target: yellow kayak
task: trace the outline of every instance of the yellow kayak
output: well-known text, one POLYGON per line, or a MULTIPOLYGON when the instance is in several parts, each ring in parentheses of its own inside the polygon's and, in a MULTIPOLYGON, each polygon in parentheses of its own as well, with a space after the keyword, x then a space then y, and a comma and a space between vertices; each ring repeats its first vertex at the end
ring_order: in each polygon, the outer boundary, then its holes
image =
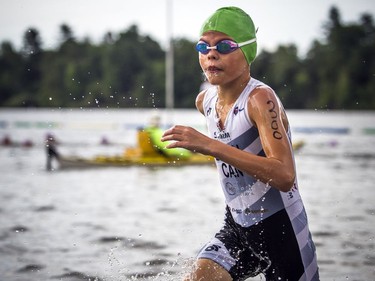
MULTIPOLYGON (((203 155, 198 153, 194 153, 181 149, 176 149, 168 150, 163 148, 158 142, 156 145, 149 130, 140 130, 138 133, 138 146, 125 149, 123 155, 108 156, 102 155, 97 156, 91 159, 76 157, 59 157, 59 164, 60 168, 78 168, 101 167, 120 167, 139 166, 152 167, 165 166, 172 167, 198 165, 214 165, 214 157, 203 155)), ((304 145, 303 141, 293 143, 293 147, 296 151, 304 145)))
POLYGON ((91 159, 76 157, 59 157, 59 164, 60 168, 82 168, 97 167, 138 166, 154 167, 161 166, 178 166, 201 165, 214 165, 214 158, 197 153, 186 152, 181 150, 175 150, 175 153, 171 153, 167 154, 151 141, 150 134, 146 131, 143 130, 138 132, 138 146, 125 149, 123 155, 109 156, 99 155, 91 159))

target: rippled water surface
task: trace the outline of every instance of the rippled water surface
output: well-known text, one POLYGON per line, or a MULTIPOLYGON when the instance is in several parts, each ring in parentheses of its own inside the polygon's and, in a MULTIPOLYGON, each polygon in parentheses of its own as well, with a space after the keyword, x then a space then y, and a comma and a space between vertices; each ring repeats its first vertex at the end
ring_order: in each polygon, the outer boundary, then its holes
MULTIPOLYGON (((221 226, 224 210, 224 204, 215 169, 209 166, 160 168, 134 167, 60 170, 56 164, 53 172, 47 172, 45 168, 46 158, 42 141, 47 132, 52 132, 60 140, 59 151, 65 155, 77 155, 83 157, 92 157, 98 154, 121 154, 125 147, 135 145, 135 129, 148 121, 151 112, 146 110, 119 111, 63 111, 47 110, 31 111, 1 110, 0 115, 0 137, 10 136, 13 145, 0 147, 0 258, 0 280, 8 281, 29 280, 180 280, 191 264, 197 251, 221 226), (111 144, 104 146, 99 143, 104 136, 111 144), (27 141, 33 145, 29 148, 23 144, 27 141)), ((309 218, 310 226, 317 249, 321 280, 375 280, 375 174, 375 113, 289 111, 295 141, 303 140, 305 144, 296 154, 296 159, 300 188, 309 218)), ((204 120, 194 111, 182 110, 169 113, 160 111, 164 124, 184 123, 204 131, 204 120)), ((265 280, 260 276, 252 280, 265 280)))

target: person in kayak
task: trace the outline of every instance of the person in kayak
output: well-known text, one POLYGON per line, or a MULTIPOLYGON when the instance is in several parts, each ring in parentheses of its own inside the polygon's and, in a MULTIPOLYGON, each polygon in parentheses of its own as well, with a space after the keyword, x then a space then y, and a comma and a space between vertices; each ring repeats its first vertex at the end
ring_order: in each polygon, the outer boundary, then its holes
POLYGON ((250 66, 255 58, 257 49, 256 32, 253 21, 247 13, 236 7, 224 7, 216 11, 203 23, 196 49, 199 53, 199 63, 209 83, 214 86, 200 92, 196 99, 196 108, 207 118, 208 136, 188 126, 176 125, 164 132, 161 140, 169 142, 167 148, 183 148, 215 157, 216 164, 226 203, 226 209, 223 227, 215 235, 200 251, 191 273, 186 277, 185 281, 232 280, 240 281, 263 273, 266 280, 287 280, 291 281, 304 280, 319 280, 317 260, 315 248, 309 229, 305 209, 299 192, 289 123, 283 106, 273 89, 250 75, 250 66))

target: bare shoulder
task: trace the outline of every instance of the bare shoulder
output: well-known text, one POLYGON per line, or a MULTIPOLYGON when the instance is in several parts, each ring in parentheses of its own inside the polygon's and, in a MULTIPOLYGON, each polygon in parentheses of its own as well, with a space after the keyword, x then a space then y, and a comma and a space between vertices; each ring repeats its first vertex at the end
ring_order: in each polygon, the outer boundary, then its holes
POLYGON ((255 88, 249 96, 248 101, 248 107, 251 120, 252 119, 254 119, 255 115, 260 114, 274 107, 275 106, 279 106, 279 102, 277 97, 274 91, 270 87, 266 86, 260 86, 256 88, 255 88))
POLYGON ((252 121, 256 124, 265 120, 264 118, 271 118, 273 121, 275 118, 280 120, 286 127, 288 123, 284 108, 282 104, 273 89, 267 86, 261 86, 256 88, 255 88, 249 97, 248 102, 249 116, 252 121))
POLYGON ((203 114, 204 112, 203 107, 203 103, 206 91, 207 90, 204 90, 200 92, 197 96, 195 102, 196 108, 203 114))
POLYGON ((249 96, 249 100, 250 105, 254 104, 259 106, 259 103, 264 104, 265 101, 273 100, 276 101, 278 100, 275 93, 272 88, 271 88, 267 86, 260 86, 256 88, 255 88, 249 96))

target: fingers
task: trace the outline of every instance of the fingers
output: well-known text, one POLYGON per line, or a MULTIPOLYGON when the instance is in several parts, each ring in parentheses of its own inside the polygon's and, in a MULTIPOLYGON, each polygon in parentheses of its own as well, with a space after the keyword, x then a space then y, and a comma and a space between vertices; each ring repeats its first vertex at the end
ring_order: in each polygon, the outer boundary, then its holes
POLYGON ((162 136, 161 141, 177 141, 182 140, 183 126, 176 125, 168 129, 164 132, 162 136))
POLYGON ((166 148, 170 149, 173 148, 177 148, 182 147, 177 144, 180 144, 176 141, 174 142, 172 142, 167 145, 166 148))
POLYGON ((182 148, 189 149, 190 143, 189 131, 190 132, 192 128, 184 126, 178 125, 176 125, 166 130, 163 134, 160 141, 164 142, 168 141, 169 142, 166 147, 167 148, 182 148))
POLYGON ((175 129, 176 126, 174 126, 170 128, 165 131, 164 132, 162 136, 162 138, 164 138, 172 134, 175 129))
POLYGON ((165 131, 161 137, 161 141, 164 142, 168 141, 167 148, 184 148, 193 151, 199 151, 199 147, 202 142, 202 134, 198 132, 193 128, 186 126, 176 125, 165 131))

